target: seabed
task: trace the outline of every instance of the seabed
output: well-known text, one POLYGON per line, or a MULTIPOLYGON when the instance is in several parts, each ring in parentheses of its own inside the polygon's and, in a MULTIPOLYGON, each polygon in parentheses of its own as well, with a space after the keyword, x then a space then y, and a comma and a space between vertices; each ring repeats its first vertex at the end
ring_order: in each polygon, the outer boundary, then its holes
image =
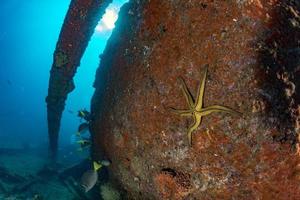
POLYGON ((101 180, 89 193, 84 193, 79 183, 81 175, 86 168, 89 167, 89 161, 82 158, 86 158, 86 152, 76 152, 75 146, 71 146, 62 148, 59 153, 63 156, 57 159, 59 164, 54 165, 50 164, 47 155, 47 150, 38 147, 30 149, 14 148, 0 148, 0 200, 76 200, 103 199, 100 193, 101 189, 108 185, 107 182, 107 172, 103 171, 99 173, 101 180))

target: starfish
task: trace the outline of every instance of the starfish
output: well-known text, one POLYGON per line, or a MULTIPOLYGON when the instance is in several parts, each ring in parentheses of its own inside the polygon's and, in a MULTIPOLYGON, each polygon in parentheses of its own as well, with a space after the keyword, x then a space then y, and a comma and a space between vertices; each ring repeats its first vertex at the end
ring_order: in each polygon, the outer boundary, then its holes
POLYGON ((182 116, 192 117, 193 118, 193 122, 189 128, 187 133, 188 139, 190 146, 192 145, 192 135, 193 131, 197 129, 201 123, 202 119, 202 117, 210 114, 214 112, 223 112, 233 114, 238 114, 238 115, 242 114, 229 108, 224 106, 216 105, 211 106, 207 107, 203 107, 203 101, 207 71, 207 66, 206 64, 205 69, 204 76, 201 82, 197 92, 196 100, 194 100, 194 99, 190 91, 189 91, 185 82, 180 76, 179 78, 180 84, 182 89, 189 108, 184 110, 172 108, 170 108, 171 111, 182 116))

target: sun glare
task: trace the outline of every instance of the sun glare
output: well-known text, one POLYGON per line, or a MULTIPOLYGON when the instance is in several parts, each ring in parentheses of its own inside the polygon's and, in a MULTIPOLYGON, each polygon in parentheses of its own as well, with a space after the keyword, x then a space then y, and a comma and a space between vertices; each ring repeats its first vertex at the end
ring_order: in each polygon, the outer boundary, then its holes
POLYGON ((118 10, 115 8, 108 8, 100 21, 96 27, 96 31, 98 32, 102 32, 106 31, 111 30, 116 26, 114 25, 118 17, 118 13, 117 15, 118 10))

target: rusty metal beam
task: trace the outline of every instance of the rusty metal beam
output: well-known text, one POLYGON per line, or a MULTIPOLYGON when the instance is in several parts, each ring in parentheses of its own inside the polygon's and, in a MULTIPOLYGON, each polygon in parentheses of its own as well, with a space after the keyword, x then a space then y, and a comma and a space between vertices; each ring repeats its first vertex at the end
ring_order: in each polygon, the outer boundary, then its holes
POLYGON ((50 74, 48 93, 46 98, 47 108, 48 132, 49 137, 50 153, 51 158, 55 159, 57 154, 59 132, 61 119, 68 93, 70 93, 75 87, 73 82, 73 78, 80 63, 80 61, 97 24, 101 16, 104 14, 105 10, 112 0, 72 0, 65 18, 53 56, 53 62, 50 74))

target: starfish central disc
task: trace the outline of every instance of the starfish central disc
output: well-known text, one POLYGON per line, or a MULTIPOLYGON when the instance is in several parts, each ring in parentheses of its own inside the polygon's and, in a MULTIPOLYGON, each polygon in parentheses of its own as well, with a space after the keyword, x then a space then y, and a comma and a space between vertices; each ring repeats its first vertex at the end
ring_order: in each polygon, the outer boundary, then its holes
POLYGON ((206 65, 205 67, 204 74, 197 91, 196 99, 194 99, 185 82, 181 77, 179 77, 180 85, 186 100, 188 104, 188 109, 184 109, 182 110, 180 109, 170 108, 171 111, 181 116, 186 116, 191 117, 193 118, 193 122, 190 126, 187 133, 188 139, 189 144, 192 145, 192 133, 198 128, 201 123, 202 117, 210 114, 214 112, 223 112, 233 114, 242 114, 229 108, 224 106, 216 105, 211 106, 207 107, 203 107, 203 101, 204 95, 205 85, 207 74, 208 66, 206 65))

